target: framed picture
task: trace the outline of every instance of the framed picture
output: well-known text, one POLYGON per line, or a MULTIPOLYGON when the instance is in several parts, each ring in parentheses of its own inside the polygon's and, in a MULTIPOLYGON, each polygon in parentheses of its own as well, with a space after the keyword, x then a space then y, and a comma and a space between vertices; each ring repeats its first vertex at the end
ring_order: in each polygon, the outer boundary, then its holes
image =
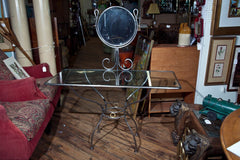
POLYGON ((218 85, 227 84, 229 79, 232 63, 233 56, 233 52, 235 44, 236 38, 234 37, 226 37, 220 38, 222 37, 218 37, 216 38, 211 38, 210 46, 209 51, 207 68, 206 72, 205 85, 218 85))
POLYGON ((232 71, 230 76, 228 85, 227 90, 230 91, 238 91, 239 83, 240 85, 240 46, 235 46, 235 52, 234 57, 232 63, 233 64, 232 67, 232 71))
POLYGON ((23 79, 31 76, 28 75, 28 74, 16 60, 14 57, 9 57, 11 58, 8 58, 4 60, 3 60, 8 69, 9 69, 16 79, 23 79))
POLYGON ((220 62, 221 63, 215 63, 214 66, 213 77, 215 78, 224 76, 223 75, 223 73, 224 63, 220 62))
POLYGON ((228 16, 231 17, 240 17, 240 0, 230 0, 229 8, 229 12, 228 16))
MULTIPOLYGON (((150 59, 152 49, 154 41, 142 35, 139 35, 138 38, 135 50, 134 57, 134 64, 133 69, 136 70, 147 70, 150 59)), ((142 89, 139 89, 132 97, 129 101, 129 103, 131 103, 140 100, 142 95, 142 89)), ((139 105, 139 103, 135 103, 131 105, 131 109, 133 112, 133 117, 136 118, 137 113, 139 105)), ((136 89, 132 88, 128 88, 130 89, 127 89, 127 95, 130 95, 136 89)), ((136 80, 139 79, 141 79, 141 77, 137 77, 136 80)), ((135 81, 131 83, 139 83, 135 81)))
MULTIPOLYGON (((239 0, 213 0, 213 11, 211 29, 211 35, 239 35, 240 33, 240 16, 230 16, 228 15, 233 15, 233 13, 231 13, 231 9, 234 7, 230 4, 239 5, 239 0), (226 7, 226 6, 230 6, 231 7, 226 7), (232 14, 229 14, 230 13, 232 14)), ((240 14, 239 10, 240 10, 238 7, 237 11, 238 11, 237 15, 239 15, 240 14)))

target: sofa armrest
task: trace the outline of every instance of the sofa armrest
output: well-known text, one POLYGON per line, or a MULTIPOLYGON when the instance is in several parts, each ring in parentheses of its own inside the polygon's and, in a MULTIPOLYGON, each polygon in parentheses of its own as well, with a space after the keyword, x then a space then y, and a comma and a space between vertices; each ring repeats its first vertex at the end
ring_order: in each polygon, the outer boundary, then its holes
POLYGON ((34 65, 36 66, 23 67, 28 74, 32 77, 37 78, 41 78, 50 77, 53 75, 50 73, 49 66, 47 63, 41 63, 43 64, 34 65))
POLYGON ((1 104, 0 106, 0 129, 1 127, 0 134, 0 156, 1 158, 0 159, 19 159, 19 158, 19 156, 22 156, 24 158, 20 158, 21 159, 29 159, 29 157, 24 157, 23 156, 30 152, 28 148, 28 142, 25 136, 11 121, 8 117, 5 109, 1 104))
POLYGON ((0 106, 0 122, 7 122, 9 119, 6 113, 6 112, 5 108, 1 105, 0 106))
POLYGON ((0 101, 7 102, 24 101, 29 100, 42 99, 46 99, 47 97, 41 92, 37 86, 36 81, 34 77, 30 77, 28 78, 16 80, 0 80, 0 101))

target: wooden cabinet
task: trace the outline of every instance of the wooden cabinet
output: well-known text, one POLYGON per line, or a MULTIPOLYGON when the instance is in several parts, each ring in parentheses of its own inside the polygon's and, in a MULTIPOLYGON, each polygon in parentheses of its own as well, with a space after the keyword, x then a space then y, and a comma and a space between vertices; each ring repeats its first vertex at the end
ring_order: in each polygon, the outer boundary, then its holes
POLYGON ((185 47, 179 47, 175 44, 161 44, 163 45, 158 45, 152 48, 152 51, 150 63, 150 70, 163 70, 174 71, 181 85, 181 89, 177 90, 166 90, 168 89, 162 90, 152 89, 149 95, 148 114, 150 118, 151 113, 169 112, 169 108, 172 103, 176 101, 176 99, 183 100, 187 103, 194 103, 195 89, 197 76, 199 56, 199 52, 195 46, 185 47))
POLYGON ((66 40, 70 34, 70 28, 69 13, 70 9, 69 2, 71 1, 63 0, 49 0, 50 8, 51 17, 56 17, 57 19, 58 31, 59 35, 59 39, 61 39, 66 40))

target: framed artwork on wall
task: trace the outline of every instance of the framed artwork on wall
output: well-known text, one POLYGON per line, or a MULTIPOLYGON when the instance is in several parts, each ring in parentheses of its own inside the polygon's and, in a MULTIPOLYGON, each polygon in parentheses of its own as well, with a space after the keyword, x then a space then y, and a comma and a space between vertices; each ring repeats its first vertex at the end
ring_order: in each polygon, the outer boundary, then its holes
POLYGON ((231 17, 240 17, 240 0, 230 0, 229 8, 229 12, 228 16, 231 17))
POLYGON ((227 89, 229 91, 238 91, 238 88, 240 84, 240 46, 235 46, 235 50, 234 50, 235 52, 234 57, 232 61, 232 67, 231 74, 229 78, 229 81, 227 89))
MULTIPOLYGON (((233 7, 230 6, 233 2, 232 0, 214 0, 213 5, 213 11, 211 29, 211 35, 239 35, 240 33, 240 16, 230 16, 229 15, 230 12, 233 7), (228 6, 229 6, 231 7, 225 7, 228 6)), ((240 9, 238 9, 237 12, 238 12, 236 15, 240 14, 240 9)), ((239 0, 235 0, 237 4, 239 4, 239 0)), ((232 13, 230 14, 230 15, 234 14, 232 13)))
POLYGON ((234 49, 236 38, 234 37, 216 37, 218 38, 212 37, 211 40, 209 50, 208 60, 206 73, 205 80, 205 85, 220 85, 227 84, 229 79, 232 63, 234 49))

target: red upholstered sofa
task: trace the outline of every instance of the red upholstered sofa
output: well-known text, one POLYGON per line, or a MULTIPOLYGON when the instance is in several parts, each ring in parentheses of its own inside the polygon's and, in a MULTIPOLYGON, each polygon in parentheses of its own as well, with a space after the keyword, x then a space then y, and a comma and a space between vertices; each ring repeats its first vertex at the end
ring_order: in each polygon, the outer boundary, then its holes
POLYGON ((51 118, 60 96, 61 89, 57 87, 44 85, 44 83, 48 78, 52 76, 49 71, 49 67, 46 63, 29 67, 23 67, 26 71, 31 77, 19 80, 16 80, 9 70, 2 61, 8 57, 0 50, 0 158, 5 160, 10 159, 18 159, 22 160, 30 158, 35 148, 45 129, 51 118), (47 69, 46 73, 43 69, 43 67, 47 69))

